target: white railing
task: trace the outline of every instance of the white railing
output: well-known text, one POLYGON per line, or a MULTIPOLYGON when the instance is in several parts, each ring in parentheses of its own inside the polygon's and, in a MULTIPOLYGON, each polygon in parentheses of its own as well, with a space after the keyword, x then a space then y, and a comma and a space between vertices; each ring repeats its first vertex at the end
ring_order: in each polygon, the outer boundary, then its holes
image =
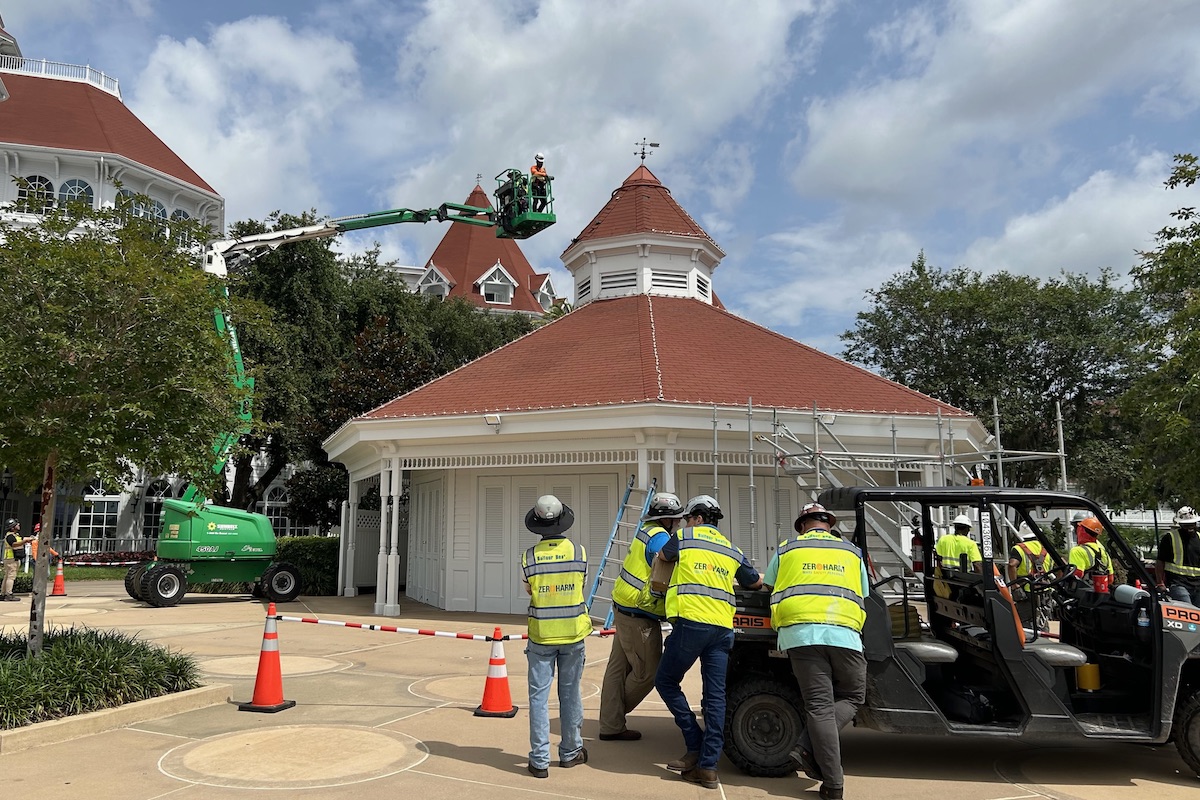
POLYGON ((22 74, 35 75, 90 83, 120 99, 119 81, 89 66, 68 64, 60 62, 30 59, 16 56, 0 55, 0 71, 22 74))

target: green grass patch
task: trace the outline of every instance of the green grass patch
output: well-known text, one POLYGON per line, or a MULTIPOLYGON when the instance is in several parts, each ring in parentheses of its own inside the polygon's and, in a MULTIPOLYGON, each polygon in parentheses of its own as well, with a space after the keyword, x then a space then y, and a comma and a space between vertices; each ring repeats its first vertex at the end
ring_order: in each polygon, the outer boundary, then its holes
POLYGON ((24 632, 0 633, 0 729, 12 729, 35 723, 118 706, 128 703, 199 687, 198 668, 192 656, 171 651, 122 632, 73 627, 46 629, 43 654, 36 658, 26 657, 26 636, 24 632))

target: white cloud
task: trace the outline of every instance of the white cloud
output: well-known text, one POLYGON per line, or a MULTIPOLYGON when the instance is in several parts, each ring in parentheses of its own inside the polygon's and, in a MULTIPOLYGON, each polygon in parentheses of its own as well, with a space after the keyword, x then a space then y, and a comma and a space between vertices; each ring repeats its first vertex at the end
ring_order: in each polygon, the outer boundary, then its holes
POLYGON ((1167 191, 1162 184, 1171 170, 1171 158, 1160 152, 1141 156, 1128 172, 1098 171, 1064 197, 1053 198, 1038 210, 1009 218, 1001 235, 979 239, 968 246, 958 262, 984 272, 1005 271, 1042 277, 1054 277, 1062 271, 1094 275, 1107 266, 1122 276, 1138 261, 1135 251, 1154 249, 1153 233, 1170 223, 1169 213, 1182 206, 1200 204, 1200 187, 1167 191))
POLYGON ((1034 177, 1043 164, 1021 162, 1028 148, 1043 155, 1038 139, 1062 124, 1094 111, 1101 99, 1112 93, 1133 92, 1169 96, 1194 109, 1199 90, 1182 79, 1195 74, 1200 48, 1200 5, 1181 3, 1160 4, 1153 13, 1123 0, 1094 0, 1085 6, 1029 0, 958 0, 947 4, 937 27, 920 10, 879 26, 867 35, 887 55, 900 56, 899 76, 876 73, 841 94, 815 98, 807 108, 806 129, 791 145, 796 164, 792 177, 797 189, 815 194, 827 193, 846 201, 925 210, 947 202, 968 203, 996 195, 996 185, 1019 175, 1034 177))

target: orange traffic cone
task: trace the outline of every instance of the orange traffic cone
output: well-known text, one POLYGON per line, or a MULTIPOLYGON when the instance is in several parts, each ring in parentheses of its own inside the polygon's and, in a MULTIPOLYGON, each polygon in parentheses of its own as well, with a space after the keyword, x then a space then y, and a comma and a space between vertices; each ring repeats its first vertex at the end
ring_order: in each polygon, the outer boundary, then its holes
POLYGON ((275 603, 269 603, 253 696, 251 702, 238 704, 238 710, 268 713, 272 713, 296 706, 295 700, 285 700, 283 696, 280 657, 279 652, 275 603))
POLYGON ((51 594, 52 597, 66 596, 64 575, 62 559, 58 559, 57 567, 51 594))
POLYGON ((474 716, 513 718, 519 710, 511 701, 501 629, 497 627, 494 632, 492 648, 482 702, 474 712, 474 716))

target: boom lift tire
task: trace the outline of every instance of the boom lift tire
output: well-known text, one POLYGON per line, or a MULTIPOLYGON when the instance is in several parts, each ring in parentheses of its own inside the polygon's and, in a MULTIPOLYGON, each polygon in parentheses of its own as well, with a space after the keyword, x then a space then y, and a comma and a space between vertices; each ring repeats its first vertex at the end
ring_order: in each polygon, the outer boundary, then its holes
POLYGON ((268 598, 276 603, 293 601, 300 593, 300 579, 299 570, 289 563, 281 562, 271 566, 264 572, 260 581, 268 598))
POLYGON ((748 775, 762 777, 779 777, 794 774, 797 768, 790 759, 790 752, 796 745, 805 726, 802 714, 803 700, 795 683, 760 675, 737 683, 728 690, 724 753, 741 770, 748 775))
POLYGON ((140 587, 141 599, 151 605, 157 607, 169 607, 179 604, 187 589, 187 582, 183 571, 177 566, 160 564, 147 570, 142 579, 140 587))
POLYGON ((124 587, 128 595, 135 600, 141 600, 140 588, 141 582, 147 567, 147 564, 135 564, 128 570, 124 579, 124 587))
POLYGON ((1200 690, 1196 690, 1188 700, 1177 710, 1172 730, 1172 734, 1178 751, 1183 760, 1196 774, 1200 776, 1200 690))

